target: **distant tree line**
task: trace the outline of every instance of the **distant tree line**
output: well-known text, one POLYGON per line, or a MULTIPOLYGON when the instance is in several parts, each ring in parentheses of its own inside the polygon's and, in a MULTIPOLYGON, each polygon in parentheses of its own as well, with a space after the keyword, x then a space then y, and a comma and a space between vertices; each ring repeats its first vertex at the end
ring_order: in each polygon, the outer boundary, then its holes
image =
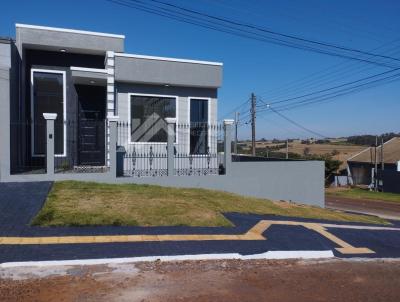
MULTIPOLYGON (((347 138, 347 142, 352 144, 370 146, 375 145, 376 140, 376 136, 374 135, 358 135, 354 136, 350 136, 347 138)), ((385 133, 379 136, 378 137, 378 145, 380 145, 382 137, 384 142, 388 141, 394 137, 400 137, 400 133, 396 133, 390 132, 392 133, 385 133)))

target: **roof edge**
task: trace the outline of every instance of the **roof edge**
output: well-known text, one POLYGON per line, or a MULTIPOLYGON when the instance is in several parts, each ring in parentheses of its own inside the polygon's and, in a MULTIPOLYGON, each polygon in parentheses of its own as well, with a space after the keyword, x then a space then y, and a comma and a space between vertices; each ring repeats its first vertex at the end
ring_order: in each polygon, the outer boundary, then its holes
POLYGON ((196 64, 209 65, 219 66, 223 66, 223 63, 221 62, 204 61, 196 60, 185 59, 166 57, 151 56, 145 55, 132 54, 124 53, 117 53, 116 51, 115 56, 133 58, 145 59, 150 60, 166 61, 175 62, 179 62, 196 64))
POLYGON ((23 28, 34 29, 45 30, 62 32, 73 33, 99 36, 116 38, 125 39, 125 35, 112 34, 108 33, 96 32, 90 31, 78 30, 62 28, 44 26, 40 26, 34 25, 15 23, 16 28, 23 28))
MULTIPOLYGON (((347 159, 346 161, 350 161, 354 158, 367 151, 373 147, 370 146, 354 155, 347 159)), ((393 137, 387 141, 383 143, 383 146, 384 145, 390 142, 395 139, 399 138, 400 140, 400 137, 394 136, 396 137, 393 137)), ((381 145, 377 146, 377 148, 382 148, 382 143, 381 145)))

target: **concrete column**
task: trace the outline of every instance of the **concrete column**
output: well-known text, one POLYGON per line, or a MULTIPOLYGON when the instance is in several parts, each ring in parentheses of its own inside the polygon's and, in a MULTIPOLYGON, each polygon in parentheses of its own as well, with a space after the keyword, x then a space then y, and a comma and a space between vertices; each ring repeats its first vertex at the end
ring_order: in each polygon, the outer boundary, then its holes
POLYGON ((57 113, 43 113, 43 116, 46 121, 46 171, 47 175, 54 175, 54 121, 57 117, 57 113))
POLYGON ((232 130, 234 122, 234 120, 232 119, 226 119, 223 121, 224 127, 224 163, 225 173, 226 175, 230 173, 231 166, 232 160, 231 150, 232 134, 232 130))
POLYGON ((164 120, 166 120, 168 127, 167 132, 168 130, 167 149, 167 170, 168 176, 173 176, 174 174, 174 146, 175 130, 176 118, 167 118, 164 120))
POLYGON ((116 119, 109 119, 109 143, 110 141, 109 150, 109 156, 110 160, 109 162, 110 174, 113 179, 117 176, 117 127, 117 123, 116 119))

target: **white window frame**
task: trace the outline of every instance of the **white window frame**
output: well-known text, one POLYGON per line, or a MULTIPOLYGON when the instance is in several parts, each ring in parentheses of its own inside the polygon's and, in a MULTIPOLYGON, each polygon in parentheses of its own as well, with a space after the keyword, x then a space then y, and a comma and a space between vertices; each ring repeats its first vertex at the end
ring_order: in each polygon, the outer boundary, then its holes
MULTIPOLYGON (((175 98, 175 110, 176 124, 178 124, 179 102, 179 97, 175 95, 150 94, 136 93, 128 93, 128 117, 129 129, 129 133, 131 133, 131 122, 132 124, 131 117, 131 97, 134 96, 157 97, 174 98, 175 98)), ((167 142, 132 142, 131 140, 131 136, 129 136, 128 143, 128 144, 133 145, 167 145, 167 142)), ((176 138, 174 144, 178 144, 178 131, 177 130, 175 134, 176 138)))
MULTIPOLYGON (((66 71, 61 70, 57 70, 41 69, 31 68, 31 94, 30 92, 31 99, 31 119, 33 124, 35 123, 34 116, 34 77, 35 72, 41 73, 45 73, 62 74, 63 78, 63 121, 64 125, 63 126, 63 153, 53 155, 56 157, 65 157, 67 152, 67 139, 66 120, 67 116, 66 107, 67 98, 66 97, 66 71)), ((32 157, 44 157, 44 154, 35 154, 34 145, 34 128, 32 124, 31 131, 31 153, 32 157)))
MULTIPOLYGON (((191 121, 190 119, 191 115, 191 101, 192 99, 205 100, 207 101, 208 114, 207 121, 207 125, 210 126, 211 124, 211 98, 207 97, 201 97, 189 96, 188 99, 188 114, 187 119, 189 127, 190 127, 191 121)), ((210 148, 210 143, 211 131, 210 127, 209 127, 207 135, 208 135, 207 143, 207 147, 210 148)), ((188 146, 187 153, 190 154, 190 129, 187 135, 188 137, 188 146)), ((206 154, 192 154, 192 156, 197 157, 201 157, 205 155, 206 154)))

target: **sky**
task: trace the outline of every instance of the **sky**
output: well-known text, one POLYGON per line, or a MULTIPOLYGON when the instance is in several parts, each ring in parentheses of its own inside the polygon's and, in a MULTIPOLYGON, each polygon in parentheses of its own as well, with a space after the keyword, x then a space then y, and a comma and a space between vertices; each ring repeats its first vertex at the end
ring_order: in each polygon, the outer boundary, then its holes
MULTIPOLYGON (((3 1, 0 22, 0 36, 15 36, 15 23, 20 23, 122 34, 126 36, 125 51, 130 53, 223 62, 223 84, 218 93, 218 115, 220 119, 234 117, 232 110, 238 107, 242 117, 239 129, 239 138, 244 139, 251 137, 248 121, 249 104, 242 105, 249 99, 251 93, 256 94, 258 104, 280 101, 336 86, 386 71, 387 67, 379 66, 258 41, 195 26, 101 0, 70 1, 24 0, 3 1)), ((400 59, 400 1, 342 0, 329 1, 317 0, 292 1, 222 0, 200 0, 196 1, 174 0, 163 0, 168 2, 213 15, 252 24, 278 32, 384 55, 400 59)), ((328 102, 313 104, 282 112, 287 117, 308 129, 327 137, 337 137, 360 134, 378 134, 386 132, 400 132, 400 80, 332 99, 328 102)), ((270 110, 257 112, 256 127, 256 139, 316 137, 312 133, 294 125, 270 110)), ((400 62, 391 61, 396 66, 400 67, 400 62)))

